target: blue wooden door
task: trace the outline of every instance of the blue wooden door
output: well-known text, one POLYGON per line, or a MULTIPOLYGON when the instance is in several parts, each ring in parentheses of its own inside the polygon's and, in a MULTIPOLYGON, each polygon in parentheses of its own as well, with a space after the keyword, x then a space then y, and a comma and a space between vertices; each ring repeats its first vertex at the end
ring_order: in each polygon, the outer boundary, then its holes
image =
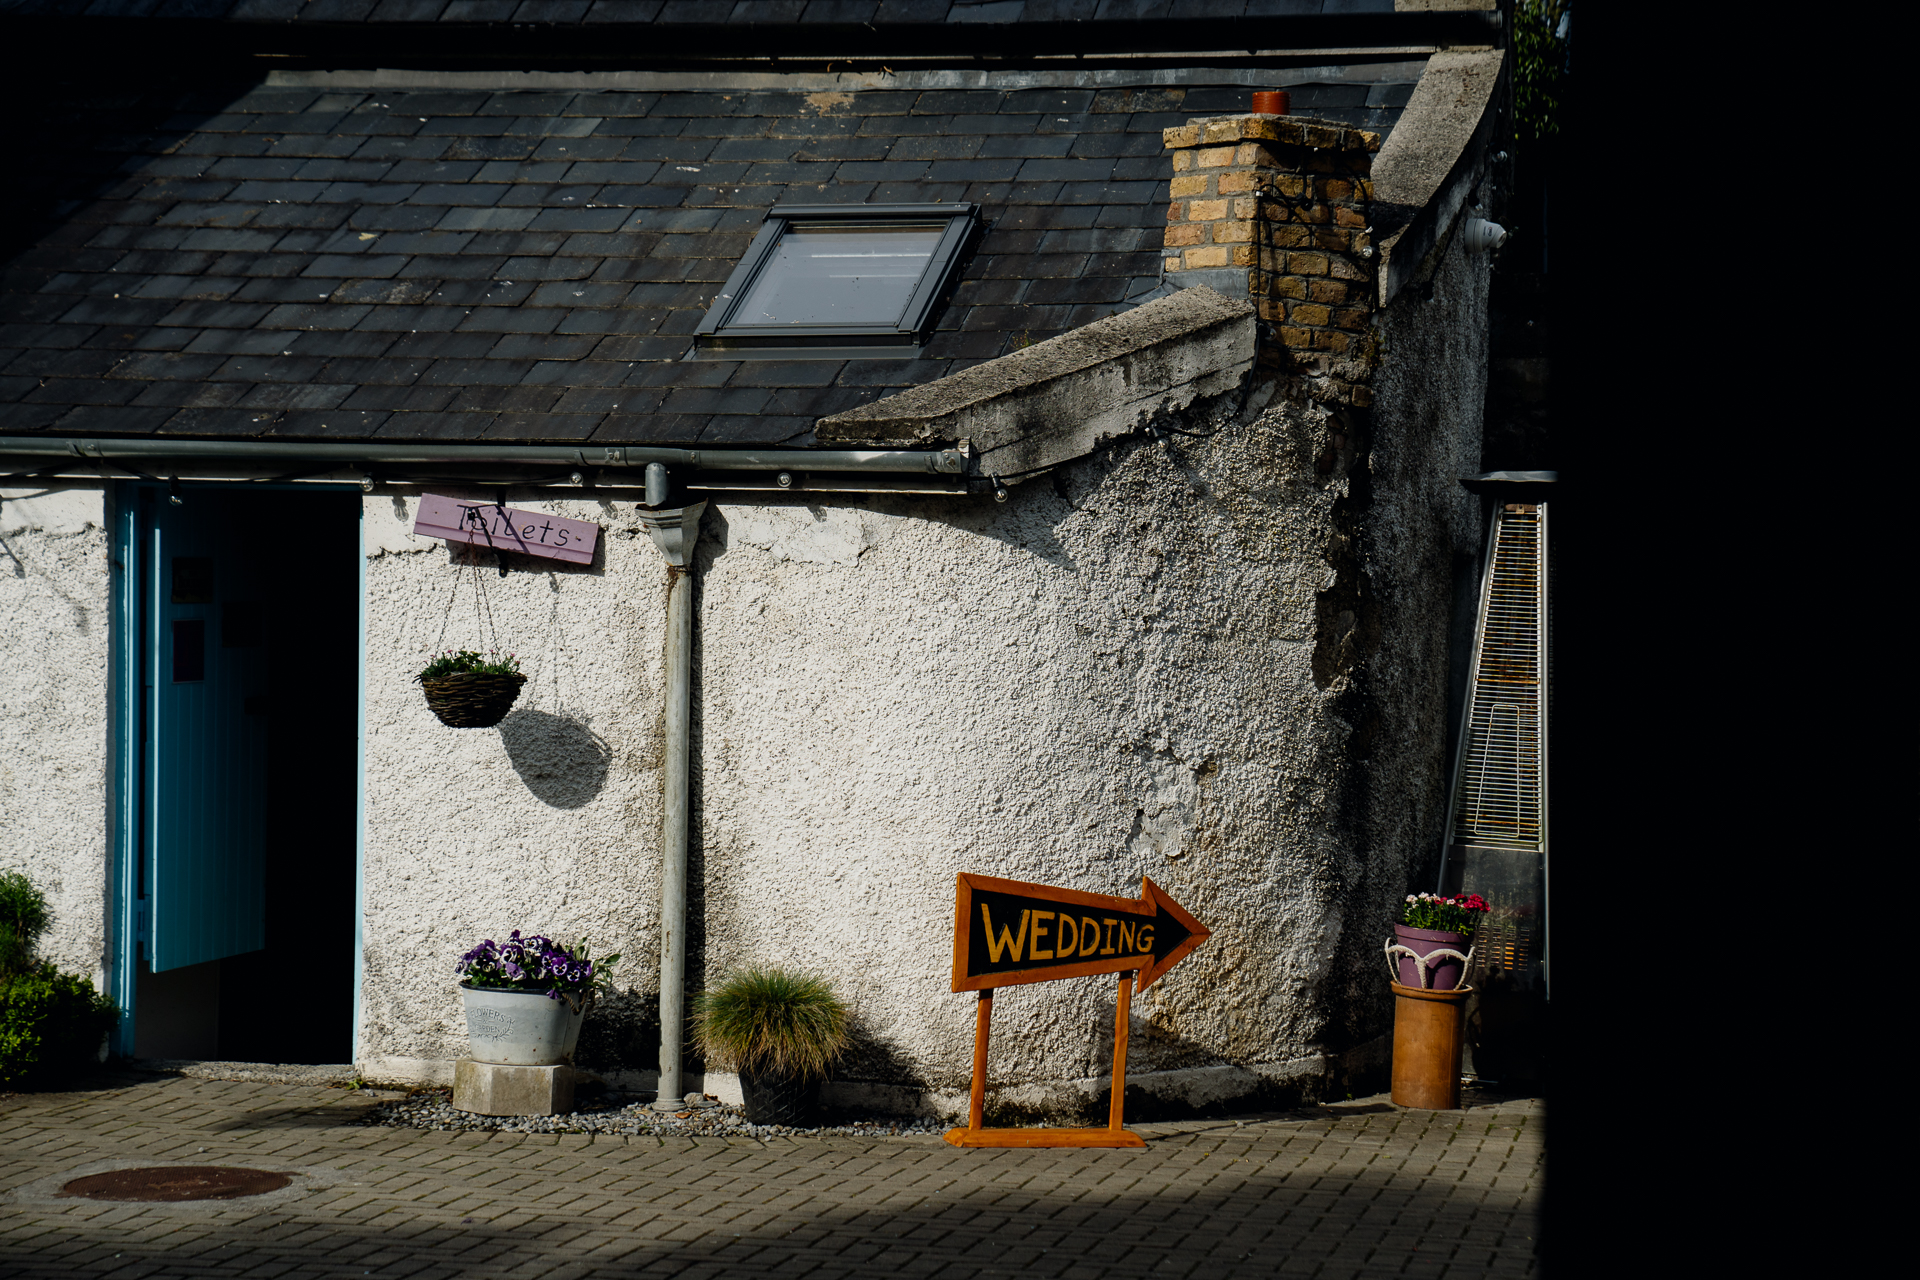
POLYGON ((182 506, 154 502, 142 532, 147 546, 146 729, 144 745, 146 859, 151 970, 158 972, 252 951, 265 947, 266 653, 259 560, 240 540, 251 532, 229 498, 199 490, 182 506))

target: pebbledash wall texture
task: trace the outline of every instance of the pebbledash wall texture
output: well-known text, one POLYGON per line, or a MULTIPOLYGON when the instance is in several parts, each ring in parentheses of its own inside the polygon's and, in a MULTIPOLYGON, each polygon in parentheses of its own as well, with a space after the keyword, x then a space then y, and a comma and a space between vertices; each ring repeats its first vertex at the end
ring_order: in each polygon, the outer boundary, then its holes
POLYGON ((109 649, 112 627, 105 496, 99 485, 0 486, 0 685, 0 829, 6 843, 5 869, 23 871, 47 897, 53 921, 40 946, 40 955, 103 986, 107 956, 109 866, 109 649))
MULTIPOLYGON (((968 871, 1126 894, 1148 873, 1210 926, 1214 939, 1133 1006, 1131 1080, 1143 1107, 1312 1096, 1378 1063, 1389 1016, 1378 951, 1391 913, 1441 828, 1449 615, 1456 573, 1473 562, 1475 507, 1452 480, 1477 464, 1481 349, 1457 335, 1485 311, 1487 268, 1457 244, 1443 255, 1430 286, 1387 307, 1370 336, 1382 349, 1371 410, 1323 404, 1272 365, 1166 421, 1186 434, 1133 434, 993 501, 889 496, 712 502, 697 559, 691 990, 742 962, 792 963, 826 974, 857 1009, 862 1047, 830 1087, 841 1103, 956 1114, 964 1109, 974 1002, 947 990, 954 873, 968 871)), ((451 960, 479 938, 524 926, 622 951, 622 997, 590 1018, 581 1059, 600 1071, 649 1072, 657 1042, 659 758, 665 567, 629 502, 559 501, 526 490, 511 503, 605 524, 602 556, 580 568, 469 554, 408 533, 415 498, 382 494, 366 499, 368 721, 362 1066, 376 1078, 444 1079, 465 1043, 451 960), (532 679, 498 732, 444 729, 427 711, 411 675, 432 649, 470 642, 478 591, 532 679)), ((1015 989, 996 1009, 992 1072, 1000 1114, 1069 1117, 1096 1109, 1111 1058, 1112 982, 1088 979, 1015 989)))

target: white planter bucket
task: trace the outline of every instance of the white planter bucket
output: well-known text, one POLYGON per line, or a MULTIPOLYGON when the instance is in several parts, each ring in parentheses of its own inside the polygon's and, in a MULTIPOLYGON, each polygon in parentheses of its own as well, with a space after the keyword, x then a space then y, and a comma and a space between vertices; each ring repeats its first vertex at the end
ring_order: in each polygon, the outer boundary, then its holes
POLYGON ((474 1061, 496 1065, 541 1066, 570 1062, 585 1014, 585 997, 575 996, 580 1011, 576 1013, 567 1000, 550 999, 541 993, 478 988, 462 985, 469 1031, 470 1054, 474 1061))

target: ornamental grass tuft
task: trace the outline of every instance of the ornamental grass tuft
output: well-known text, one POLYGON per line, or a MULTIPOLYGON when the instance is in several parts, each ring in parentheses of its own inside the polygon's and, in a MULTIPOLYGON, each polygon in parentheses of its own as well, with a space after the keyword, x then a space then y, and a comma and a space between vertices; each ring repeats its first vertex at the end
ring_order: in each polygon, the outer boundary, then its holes
POLYGON ((692 1012, 693 1032, 703 1056, 718 1066, 752 1076, 822 1077, 845 1049, 849 1038, 850 1011, 823 978, 779 968, 750 966, 731 972, 717 987, 695 998, 692 1012))

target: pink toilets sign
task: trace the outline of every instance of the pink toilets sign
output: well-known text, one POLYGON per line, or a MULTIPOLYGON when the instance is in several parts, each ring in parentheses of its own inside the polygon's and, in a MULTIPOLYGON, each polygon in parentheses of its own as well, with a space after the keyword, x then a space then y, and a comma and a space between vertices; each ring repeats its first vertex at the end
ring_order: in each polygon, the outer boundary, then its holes
POLYGON ((480 500, 465 500, 424 493, 420 499, 413 534, 485 546, 499 550, 579 564, 591 563, 601 526, 596 523, 507 507, 480 500))

